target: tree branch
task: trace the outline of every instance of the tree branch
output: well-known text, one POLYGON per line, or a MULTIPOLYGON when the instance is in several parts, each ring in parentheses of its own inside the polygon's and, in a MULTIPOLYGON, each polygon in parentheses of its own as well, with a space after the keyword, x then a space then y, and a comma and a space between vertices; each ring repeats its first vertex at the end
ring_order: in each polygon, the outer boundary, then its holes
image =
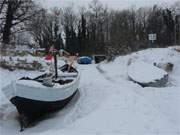
POLYGON ((13 23, 12 26, 18 25, 19 24, 28 20, 36 14, 36 11, 35 13, 31 15, 24 18, 23 18, 17 22, 13 23))
POLYGON ((6 2, 6 0, 3 0, 0 7, 0 15, 6 2))

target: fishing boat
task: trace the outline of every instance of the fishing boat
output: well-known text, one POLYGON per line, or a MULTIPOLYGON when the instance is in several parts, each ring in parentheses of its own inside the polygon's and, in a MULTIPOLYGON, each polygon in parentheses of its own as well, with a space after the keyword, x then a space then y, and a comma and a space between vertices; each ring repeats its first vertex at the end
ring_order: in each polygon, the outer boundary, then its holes
POLYGON ((63 108, 73 97, 77 92, 78 90, 80 79, 80 75, 78 71, 73 67, 67 64, 59 68, 57 68, 57 62, 55 62, 56 68, 56 73, 54 74, 45 73, 41 75, 34 78, 24 77, 17 80, 8 85, 2 89, 3 92, 10 101, 11 103, 15 105, 20 115, 21 119, 20 118, 21 129, 22 131, 25 126, 34 121, 45 114, 56 111, 63 108))

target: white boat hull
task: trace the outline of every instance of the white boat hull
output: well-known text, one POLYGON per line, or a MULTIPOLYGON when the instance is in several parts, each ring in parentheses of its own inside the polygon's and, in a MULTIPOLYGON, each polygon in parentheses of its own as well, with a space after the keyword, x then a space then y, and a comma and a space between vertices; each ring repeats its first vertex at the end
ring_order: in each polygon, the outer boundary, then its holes
MULTIPOLYGON (((72 95, 78 88, 80 80, 80 76, 78 74, 78 76, 73 82, 66 84, 68 85, 64 85, 57 87, 46 87, 41 84, 39 84, 43 86, 39 87, 36 87, 24 84, 23 83, 24 80, 21 80, 15 81, 10 84, 2 89, 3 92, 9 100, 14 97, 16 96, 29 99, 43 101, 56 101, 65 99, 72 95)), ((28 82, 33 82, 33 81, 29 81, 28 79, 28 82)), ((39 82, 35 82, 34 80, 34 83, 38 83, 39 82)))
MULTIPOLYGON (((22 78, 18 80, 13 82, 2 89, 3 92, 6 96, 16 107, 20 115, 26 117, 28 120, 28 122, 31 122, 35 120, 40 117, 40 116, 50 112, 55 111, 62 108, 71 100, 78 90, 79 85, 80 81, 80 75, 76 70, 72 68, 75 72, 72 72, 68 73, 64 72, 62 73, 63 77, 63 79, 72 80, 67 83, 67 82, 63 84, 55 82, 53 86, 51 87, 44 86, 42 82, 35 79, 30 79, 22 78)), ((63 69, 67 69, 67 65, 65 65, 63 69)), ((60 74, 60 80, 62 79, 60 74)))

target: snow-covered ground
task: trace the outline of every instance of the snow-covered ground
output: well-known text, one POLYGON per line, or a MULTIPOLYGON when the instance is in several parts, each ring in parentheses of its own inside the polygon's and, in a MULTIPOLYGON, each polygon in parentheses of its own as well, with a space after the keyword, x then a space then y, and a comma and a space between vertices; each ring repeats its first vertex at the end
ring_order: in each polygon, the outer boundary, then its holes
MULTIPOLYGON (((100 135, 104 134, 111 135, 111 134, 126 135, 180 135, 180 53, 170 48, 166 48, 164 49, 149 49, 141 51, 125 56, 121 56, 115 59, 115 61, 108 63, 102 63, 98 65, 94 64, 90 65, 77 65, 77 67, 81 72, 81 80, 79 92, 69 105, 62 110, 54 114, 39 122, 34 126, 27 129, 20 134, 29 135, 29 134, 38 135, 51 135, 55 134, 70 135, 80 134, 87 135, 100 135), (170 62, 174 64, 174 69, 169 75, 169 82, 167 87, 161 88, 148 87, 144 88, 128 79, 127 72, 127 66, 129 59, 145 61, 150 64, 157 63, 163 63, 170 62)), ((17 114, 15 107, 6 99, 0 90, 0 133, 3 135, 19 134, 19 125, 16 118, 17 114)), ((1 80, 0 83, 1 88, 6 85, 11 81, 22 76, 34 75, 40 72, 33 72, 17 71, 11 72, 7 70, 0 69, 1 80)))

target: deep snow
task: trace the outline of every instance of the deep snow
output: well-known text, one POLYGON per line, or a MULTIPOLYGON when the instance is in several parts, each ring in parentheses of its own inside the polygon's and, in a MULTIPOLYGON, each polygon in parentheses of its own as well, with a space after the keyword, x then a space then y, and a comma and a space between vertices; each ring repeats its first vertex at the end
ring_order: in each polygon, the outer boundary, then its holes
MULTIPOLYGON (((103 134, 142 135, 160 134, 161 135, 180 135, 180 54, 171 48, 160 49, 149 49, 141 51, 125 56, 121 56, 115 59, 115 61, 108 63, 105 62, 98 65, 94 64, 88 65, 77 65, 77 67, 81 72, 81 79, 79 92, 70 104, 64 109, 56 113, 51 115, 45 119, 21 133, 25 135, 29 134, 40 135, 51 135, 55 134, 72 135, 76 134, 97 135, 103 134), (174 70, 169 75, 169 82, 167 87, 161 88, 155 88, 149 87, 143 88, 137 84, 129 80, 127 74, 127 65, 130 58, 136 60, 140 60, 150 64, 157 63, 163 63, 170 62, 174 64, 174 70)), ((0 90, 0 132, 3 135, 19 134, 19 125, 16 119, 17 114, 16 110, 4 96, 0 90)), ((0 78, 1 88, 6 85, 11 81, 23 76, 34 75, 40 72, 34 72, 16 71, 10 72, 7 70, 0 69, 1 79, 0 78)))

